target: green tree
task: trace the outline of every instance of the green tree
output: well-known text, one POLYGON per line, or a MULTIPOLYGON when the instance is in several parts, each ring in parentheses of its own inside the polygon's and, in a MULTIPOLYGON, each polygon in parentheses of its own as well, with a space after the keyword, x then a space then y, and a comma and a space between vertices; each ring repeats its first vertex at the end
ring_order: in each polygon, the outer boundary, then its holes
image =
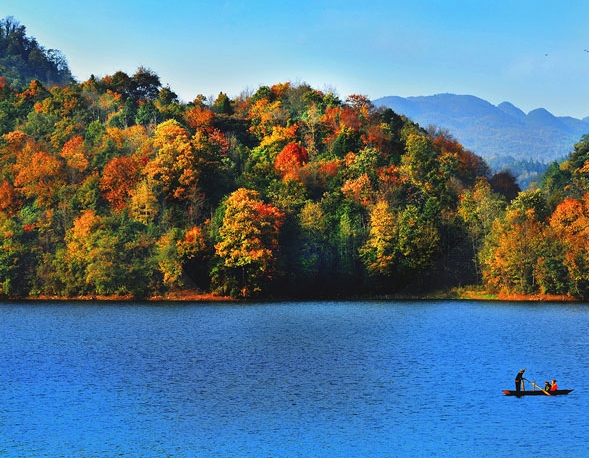
POLYGON ((505 209, 505 199, 501 196, 493 192, 487 180, 481 177, 475 184, 474 189, 465 191, 462 196, 458 208, 458 214, 465 226, 467 235, 471 243, 473 255, 473 260, 477 277, 480 277, 480 266, 478 260, 479 253, 486 238, 491 231, 493 222, 496 219, 502 217, 505 209))
POLYGON ((22 297, 29 293, 30 281, 26 276, 27 266, 28 248, 24 239, 24 232, 21 226, 13 219, 7 218, 4 213, 0 213, 0 297, 22 297))
POLYGON ((512 200, 507 209, 508 211, 519 210, 521 214, 525 214, 528 210, 532 210, 538 220, 542 222, 546 220, 550 215, 545 197, 540 190, 528 190, 519 193, 517 197, 513 200, 512 200))
POLYGON ((149 261, 152 259, 153 243, 143 230, 144 226, 123 217, 115 219, 96 215, 93 211, 85 211, 74 222, 73 226, 66 235, 66 250, 63 257, 68 276, 64 286, 66 294, 134 295, 142 298, 157 287, 154 282, 155 265, 149 261))
POLYGON ((357 287, 353 280, 359 277, 359 250, 365 235, 365 229, 362 224, 362 214, 357 206, 344 204, 338 209, 337 222, 335 229, 332 233, 332 238, 331 242, 337 251, 337 259, 338 263, 334 272, 335 278, 342 293, 348 293, 354 291, 357 287))
POLYGON ((441 238, 438 230, 431 220, 425 219, 420 213, 418 208, 413 205, 408 205, 400 214, 398 220, 398 249, 400 257, 400 261, 401 277, 407 279, 422 274, 426 269, 432 266, 441 254, 441 238))
POLYGON ((215 113, 222 114, 231 115, 234 111, 229 98, 224 92, 220 92, 217 98, 213 104, 212 109, 215 113))
POLYGON ((158 268, 162 275, 162 281, 164 286, 171 289, 182 287, 185 283, 185 278, 189 276, 185 272, 186 266, 194 260, 198 262, 203 262, 206 258, 207 247, 203 231, 197 227, 193 227, 185 231, 175 228, 171 229, 160 237, 157 243, 155 256, 158 264, 158 268))
POLYGON ((152 101, 156 99, 159 93, 161 87, 161 83, 158 75, 150 69, 143 67, 139 67, 135 74, 132 76, 130 84, 130 94, 132 99, 136 102, 141 100, 152 101))
POLYGON ((334 266, 333 253, 329 241, 330 224, 328 220, 330 216, 325 213, 320 202, 306 201, 296 216, 296 230, 290 231, 291 238, 285 241, 283 251, 288 251, 290 263, 287 268, 288 275, 286 281, 292 294, 299 297, 325 297, 330 295, 330 284, 334 266))
POLYGON ((406 153, 401 157, 402 171, 408 177, 411 183, 427 195, 434 195, 439 191, 440 181, 440 176, 438 173, 437 154, 429 138, 424 134, 413 132, 408 134, 406 141, 406 153))

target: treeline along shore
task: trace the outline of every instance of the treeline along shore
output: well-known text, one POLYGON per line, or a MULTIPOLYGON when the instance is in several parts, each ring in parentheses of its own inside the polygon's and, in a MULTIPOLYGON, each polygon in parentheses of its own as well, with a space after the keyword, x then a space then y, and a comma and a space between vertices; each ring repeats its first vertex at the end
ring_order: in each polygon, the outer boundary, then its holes
POLYGON ((425 128, 388 109, 374 106, 367 97, 355 94, 342 98, 332 92, 323 92, 303 83, 279 83, 231 97, 222 92, 215 97, 197 96, 190 102, 182 101, 151 69, 140 67, 132 76, 122 71, 81 82, 72 79, 64 56, 35 45, 44 59, 31 60, 25 29, 9 17, 0 24, 0 298, 44 297, 48 298, 97 297, 146 298, 171 297, 275 298, 424 297, 440 291, 476 290, 491 295, 538 295, 585 299, 589 294, 589 137, 582 136, 565 162, 551 165, 537 188, 521 191, 509 170, 493 173, 481 157, 463 147, 450 133, 430 126, 425 128), (45 62, 46 72, 34 72, 35 62, 45 62))

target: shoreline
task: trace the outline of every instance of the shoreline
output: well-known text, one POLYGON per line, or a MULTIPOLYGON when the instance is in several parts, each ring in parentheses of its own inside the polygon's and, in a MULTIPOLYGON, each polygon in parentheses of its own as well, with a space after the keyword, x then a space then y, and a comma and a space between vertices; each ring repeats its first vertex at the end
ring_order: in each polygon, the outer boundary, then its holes
POLYGON ((138 298, 131 295, 97 295, 69 296, 47 295, 31 296, 20 298, 12 298, 0 299, 0 303, 8 300, 23 301, 89 301, 87 302, 95 301, 114 302, 119 301, 138 302, 142 301, 147 302, 235 302, 239 300, 228 296, 222 296, 212 293, 204 293, 188 290, 184 291, 176 291, 161 295, 152 296, 144 298, 138 298))
MULTIPOLYGON (((305 299, 287 298, 257 298, 252 300, 264 301, 287 301, 310 300, 320 301, 343 300, 413 300, 417 301, 438 300, 456 300, 522 302, 583 302, 580 298, 564 295, 532 294, 528 295, 505 293, 492 293, 475 289, 462 288, 457 290, 445 291, 430 294, 418 295, 413 294, 407 295, 400 294, 362 297, 305 299)), ((0 303, 11 300, 18 301, 93 301, 114 302, 118 301, 139 302, 229 302, 247 302, 251 300, 218 295, 214 293, 205 293, 194 290, 178 290, 161 295, 157 295, 144 298, 138 298, 131 295, 95 295, 73 296, 43 295, 18 298, 0 298, 0 303)))
POLYGON ((483 290, 463 288, 465 289, 454 290, 452 294, 447 295, 446 298, 450 299, 475 300, 501 301, 542 302, 582 302, 582 299, 567 295, 556 295, 536 293, 534 294, 498 293, 491 293, 483 290))

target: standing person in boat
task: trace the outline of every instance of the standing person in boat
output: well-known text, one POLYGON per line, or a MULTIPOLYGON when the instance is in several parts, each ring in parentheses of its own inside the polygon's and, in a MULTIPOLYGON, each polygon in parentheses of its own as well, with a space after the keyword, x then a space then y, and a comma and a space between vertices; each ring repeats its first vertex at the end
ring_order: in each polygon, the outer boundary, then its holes
POLYGON ((515 381, 515 383, 516 391, 519 392, 521 391, 523 376, 524 376, 525 369, 521 369, 516 376, 515 381))
POLYGON ((550 391, 557 391, 558 389, 557 381, 553 379, 552 382, 551 386, 550 387, 550 391))

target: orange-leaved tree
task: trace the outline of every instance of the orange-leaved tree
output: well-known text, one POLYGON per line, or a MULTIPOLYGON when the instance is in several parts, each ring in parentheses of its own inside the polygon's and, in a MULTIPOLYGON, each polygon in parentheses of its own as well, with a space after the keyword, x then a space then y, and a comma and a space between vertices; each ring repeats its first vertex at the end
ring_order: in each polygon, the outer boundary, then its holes
POLYGON ((117 211, 122 209, 125 205, 137 183, 139 178, 139 162, 136 157, 122 156, 111 159, 105 166, 100 182, 100 189, 104 197, 110 204, 113 209, 117 211))
POLYGON ((84 138, 80 135, 79 135, 72 138, 66 142, 61 150, 60 155, 66 162, 66 169, 70 182, 77 182, 82 177, 82 173, 89 167, 89 161, 87 157, 86 148, 84 144, 84 138))
POLYGON ((275 159, 274 163, 274 167, 279 176, 280 176, 286 181, 292 179, 298 179, 298 172, 301 167, 309 161, 307 150, 297 143, 291 142, 285 146, 275 159))
POLYGON ((486 286, 495 291, 514 294, 530 294, 542 292, 541 278, 545 276, 545 257, 548 245, 552 240, 544 222, 538 219, 535 209, 512 204, 507 210, 505 217, 496 219, 480 253, 480 258, 483 280, 486 286))
POLYGON ((563 263, 568 272, 568 283, 569 293, 575 296, 585 298, 589 295, 589 192, 579 200, 567 198, 557 206, 550 219, 550 225, 562 247, 563 263))
POLYGON ((43 151, 34 152, 26 161, 19 158, 15 167, 18 172, 15 177, 14 182, 15 187, 26 197, 30 199, 36 199, 39 206, 43 206, 48 205, 58 200, 58 192, 66 185, 66 175, 62 162, 53 155, 43 151))

